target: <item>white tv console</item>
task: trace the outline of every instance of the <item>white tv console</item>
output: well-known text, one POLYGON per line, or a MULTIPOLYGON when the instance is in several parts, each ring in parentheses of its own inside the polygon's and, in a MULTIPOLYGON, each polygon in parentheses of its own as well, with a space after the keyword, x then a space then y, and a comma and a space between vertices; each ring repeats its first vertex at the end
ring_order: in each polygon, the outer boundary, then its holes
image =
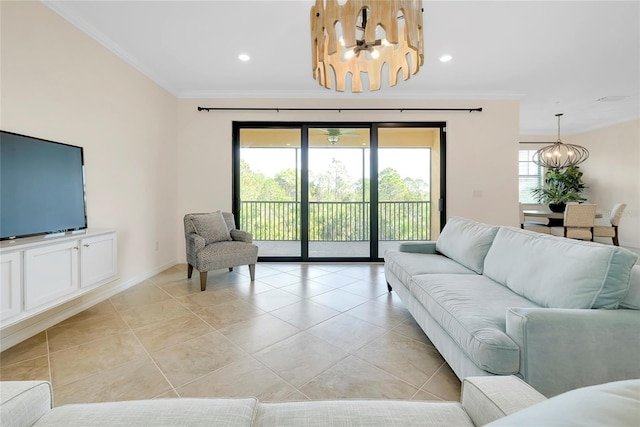
POLYGON ((3 332, 10 327, 74 299, 115 279, 117 275, 117 236, 115 230, 105 229, 87 229, 54 237, 38 236, 0 242, 0 317, 3 332))

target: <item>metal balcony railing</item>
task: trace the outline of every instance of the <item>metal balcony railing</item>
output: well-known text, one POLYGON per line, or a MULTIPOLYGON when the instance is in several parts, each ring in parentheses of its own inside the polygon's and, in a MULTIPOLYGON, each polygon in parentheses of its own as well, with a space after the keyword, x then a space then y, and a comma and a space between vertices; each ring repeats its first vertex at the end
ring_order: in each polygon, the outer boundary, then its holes
MULTIPOLYGON (((370 241, 370 202, 309 202, 309 241, 370 241)), ((300 241, 300 202, 262 201, 243 201, 241 205, 240 228, 253 234, 254 240, 277 241, 300 241)), ((378 235, 380 241, 388 241, 401 240, 406 241, 430 239, 430 201, 408 201, 406 202, 378 202, 378 235)))

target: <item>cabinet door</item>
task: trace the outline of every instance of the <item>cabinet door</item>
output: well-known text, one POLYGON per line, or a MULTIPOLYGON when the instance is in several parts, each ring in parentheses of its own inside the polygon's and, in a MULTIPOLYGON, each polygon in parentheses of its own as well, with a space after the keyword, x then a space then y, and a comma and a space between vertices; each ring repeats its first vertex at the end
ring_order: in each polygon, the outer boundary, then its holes
POLYGON ((15 252, 0 255, 0 285, 1 289, 0 300, 0 318, 3 320, 18 314, 21 312, 21 307, 22 303, 21 296, 21 252, 15 252))
POLYGON ((62 243, 48 245, 24 251, 24 286, 25 308, 27 310, 38 307, 57 300, 62 297, 78 290, 79 286, 79 241, 71 241, 62 243))
POLYGON ((86 238, 81 240, 81 288, 87 287, 116 276, 117 272, 117 260, 116 249, 117 243, 115 234, 104 235, 86 238))

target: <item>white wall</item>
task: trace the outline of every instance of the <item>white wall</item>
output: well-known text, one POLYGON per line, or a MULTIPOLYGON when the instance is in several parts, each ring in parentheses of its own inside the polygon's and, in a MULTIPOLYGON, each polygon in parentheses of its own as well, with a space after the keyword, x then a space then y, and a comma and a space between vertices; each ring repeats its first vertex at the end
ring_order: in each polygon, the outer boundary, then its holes
MULTIPOLYGON (((182 217, 185 213, 218 210, 230 210, 232 205, 232 121, 289 121, 293 122, 348 121, 408 122, 443 121, 447 123, 447 215, 468 217, 482 222, 507 225, 518 225, 518 188, 517 169, 519 130, 519 105, 517 101, 474 100, 458 101, 340 101, 339 106, 345 108, 444 108, 483 107, 483 112, 297 112, 293 111, 271 112, 223 111, 197 112, 197 106, 222 107, 323 107, 330 108, 338 106, 334 100, 242 100, 184 99, 178 101, 178 137, 179 155, 178 178, 179 186, 178 207, 180 220, 175 223, 179 233, 183 233, 182 217)), ((178 253, 179 260, 185 261, 183 238, 178 253)))
POLYGON ((84 147, 86 174, 88 223, 91 228, 115 228, 118 232, 118 252, 119 280, 110 286, 137 282, 157 271, 176 262, 176 246, 175 219, 177 215, 176 121, 177 99, 39 2, 3 2, 1 6, 1 106, 0 127, 4 130, 84 147))
MULTIPOLYGON (((619 228, 621 246, 640 248, 640 119, 630 121, 583 133, 563 137, 563 142, 581 145, 588 149, 590 153, 590 158, 579 167, 584 173, 583 179, 588 187, 585 192, 589 202, 597 204, 599 211, 608 212, 615 203, 619 202, 626 203, 627 207, 622 216, 619 228)), ((610 243, 610 238, 602 241, 610 243)))

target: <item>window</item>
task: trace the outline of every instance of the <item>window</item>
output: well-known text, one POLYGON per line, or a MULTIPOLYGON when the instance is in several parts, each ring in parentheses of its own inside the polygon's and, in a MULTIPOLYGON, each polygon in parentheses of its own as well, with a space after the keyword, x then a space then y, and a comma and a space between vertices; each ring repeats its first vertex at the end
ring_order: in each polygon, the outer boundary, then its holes
POLYGON ((519 201, 522 203, 539 203, 531 194, 531 190, 542 185, 543 181, 544 170, 543 167, 537 165, 531 160, 536 150, 519 150, 519 201))

